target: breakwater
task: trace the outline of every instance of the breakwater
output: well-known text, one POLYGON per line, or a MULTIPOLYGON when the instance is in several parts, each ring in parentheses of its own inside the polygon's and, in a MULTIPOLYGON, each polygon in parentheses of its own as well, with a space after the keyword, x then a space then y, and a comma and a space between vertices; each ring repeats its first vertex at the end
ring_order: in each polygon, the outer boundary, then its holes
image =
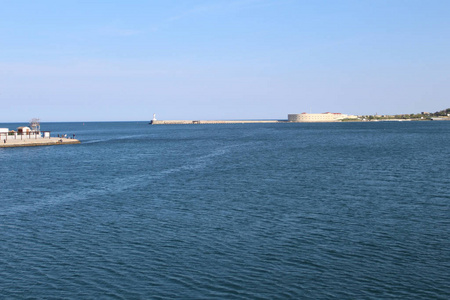
POLYGON ((156 125, 166 125, 173 124, 171 125, 178 124, 176 125, 185 124, 250 124, 254 123, 258 124, 269 123, 285 123, 288 121, 284 120, 224 120, 226 121, 218 120, 152 120, 149 124, 156 125))
POLYGON ((0 144, 0 148, 22 147, 35 146, 40 146, 61 145, 74 144, 78 144, 81 142, 80 141, 76 139, 60 138, 55 137, 51 138, 30 139, 18 140, 3 140, 0 144))

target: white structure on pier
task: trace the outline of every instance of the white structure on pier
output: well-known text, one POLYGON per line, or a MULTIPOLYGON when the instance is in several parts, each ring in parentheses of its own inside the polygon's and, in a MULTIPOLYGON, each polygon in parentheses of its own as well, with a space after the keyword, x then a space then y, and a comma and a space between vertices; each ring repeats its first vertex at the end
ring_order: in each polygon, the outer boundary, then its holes
POLYGON ((39 124, 35 124, 32 128, 37 128, 33 130, 29 127, 25 126, 18 127, 17 130, 18 131, 10 130, 7 128, 0 128, 0 140, 4 142, 8 140, 22 140, 33 139, 50 138, 50 131, 40 131, 40 126, 39 124))

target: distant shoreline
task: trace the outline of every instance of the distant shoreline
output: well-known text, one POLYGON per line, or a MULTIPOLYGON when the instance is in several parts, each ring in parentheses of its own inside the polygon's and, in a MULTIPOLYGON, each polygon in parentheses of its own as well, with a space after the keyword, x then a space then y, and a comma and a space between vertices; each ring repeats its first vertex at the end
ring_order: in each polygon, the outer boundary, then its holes
POLYGON ((412 122, 421 121, 450 121, 450 118, 436 118, 434 119, 374 119, 370 120, 352 119, 345 120, 323 121, 312 121, 308 122, 304 121, 300 122, 291 122, 287 120, 153 120, 148 124, 155 125, 179 125, 202 124, 258 124, 271 123, 269 124, 282 123, 284 124, 289 123, 327 123, 366 122, 403 122, 414 121, 412 122))

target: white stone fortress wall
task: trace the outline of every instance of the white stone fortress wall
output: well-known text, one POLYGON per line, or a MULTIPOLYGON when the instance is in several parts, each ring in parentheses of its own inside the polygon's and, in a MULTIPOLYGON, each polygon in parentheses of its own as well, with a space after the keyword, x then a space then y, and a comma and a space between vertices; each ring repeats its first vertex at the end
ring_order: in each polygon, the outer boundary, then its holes
POLYGON ((348 115, 337 113, 325 113, 319 114, 303 113, 301 114, 288 114, 288 122, 334 122, 339 121, 346 118, 347 116, 348 115))

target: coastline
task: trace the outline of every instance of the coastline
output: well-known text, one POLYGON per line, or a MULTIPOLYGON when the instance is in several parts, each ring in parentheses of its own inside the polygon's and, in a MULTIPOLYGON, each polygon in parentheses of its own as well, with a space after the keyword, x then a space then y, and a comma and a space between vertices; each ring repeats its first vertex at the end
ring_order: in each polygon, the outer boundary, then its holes
POLYGON ((414 121, 412 122, 421 121, 450 121, 450 118, 435 118, 433 119, 376 119, 368 120, 354 119, 332 120, 308 121, 299 121, 277 120, 151 120, 149 124, 152 125, 178 125, 201 124, 249 124, 280 123, 322 123, 357 122, 405 122, 414 121))

